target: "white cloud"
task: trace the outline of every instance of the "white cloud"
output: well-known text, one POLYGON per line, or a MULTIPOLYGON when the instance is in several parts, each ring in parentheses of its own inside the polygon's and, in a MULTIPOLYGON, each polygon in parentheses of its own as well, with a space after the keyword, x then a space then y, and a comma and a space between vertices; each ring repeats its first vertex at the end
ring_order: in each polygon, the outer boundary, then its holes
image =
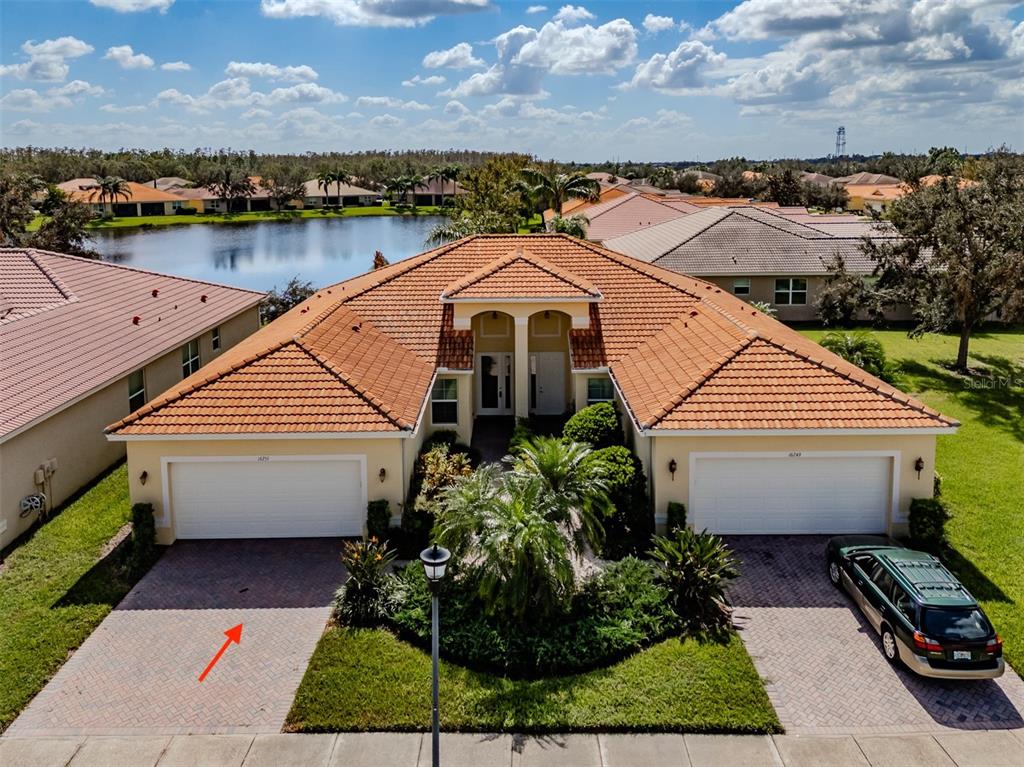
POLYGON ((616 132, 620 134, 627 134, 639 131, 647 133, 656 132, 673 132, 691 126, 693 122, 689 116, 675 110, 659 109, 654 118, 644 117, 634 118, 622 124, 616 132))
POLYGON ((446 78, 439 75, 433 75, 425 77, 421 77, 420 75, 415 75, 415 76, 402 82, 403 87, 430 86, 437 86, 446 82, 446 78))
POLYGON ((161 13, 165 13, 173 4, 175 0, 90 0, 91 4, 98 7, 110 9, 120 13, 138 12, 156 9, 161 13))
POLYGON ((160 65, 161 70, 168 71, 191 71, 191 65, 183 61, 174 61, 172 62, 166 62, 160 65))
POLYGON ((92 52, 94 47, 73 36, 64 36, 59 38, 36 43, 32 41, 26 41, 21 47, 24 52, 30 56, 53 56, 61 58, 77 58, 92 52))
POLYGON ((357 107, 375 107, 408 110, 413 111, 425 111, 430 109, 430 106, 414 101, 405 101, 393 97, 385 96, 361 96, 355 102, 357 107))
POLYGON ((643 27, 648 33, 655 34, 670 30, 676 27, 676 22, 671 16, 660 16, 648 13, 643 20, 643 27))
POLYGON ((454 15, 483 10, 490 7, 490 0, 261 0, 261 12, 269 18, 325 17, 340 26, 409 27, 425 24, 441 15, 454 15))
POLYGON ((592 13, 582 6, 565 5, 556 13, 553 19, 556 22, 562 22, 568 24, 592 20, 596 17, 592 13))
POLYGON ((681 91, 700 87, 706 84, 706 71, 722 64, 727 58, 725 54, 716 52, 713 48, 700 41, 693 40, 683 42, 673 51, 667 54, 657 53, 637 67, 627 87, 647 87, 666 92, 681 91))
POLYGON ((63 96, 74 97, 87 95, 90 96, 99 96, 104 94, 105 90, 100 85, 94 85, 82 80, 74 80, 64 85, 59 87, 49 89, 47 93, 56 96, 63 96))
POLYGON ((141 53, 135 53, 131 45, 122 45, 108 48, 106 53, 103 58, 115 61, 122 69, 151 69, 154 65, 154 60, 148 55, 141 53))
POLYGON ((288 66, 283 67, 268 63, 230 61, 226 68, 225 73, 233 77, 257 77, 292 82, 310 82, 318 79, 318 73, 308 65, 288 66))
POLYGON ((443 110, 445 114, 452 115, 457 115, 461 116, 469 114, 470 110, 458 100, 450 100, 445 106, 443 110))
POLYGON ((548 7, 544 5, 531 5, 526 9, 526 13, 531 15, 534 14, 546 12, 548 9, 548 7))
POLYGON ((314 103, 340 103, 347 101, 347 97, 340 93, 314 83, 301 83, 287 87, 275 89, 265 96, 258 93, 253 94, 254 104, 314 103))
POLYGON ((212 85, 205 94, 198 96, 186 94, 174 88, 163 90, 154 98, 157 103, 164 102, 185 107, 192 112, 208 112, 216 109, 237 108, 263 108, 293 104, 322 104, 341 103, 348 100, 345 95, 314 83, 300 83, 285 87, 277 88, 267 93, 252 90, 250 81, 245 76, 226 79, 212 85))
POLYGON ((99 107, 100 110, 109 113, 117 114, 126 113, 138 113, 145 112, 150 108, 145 105, 138 105, 120 106, 112 104, 105 104, 99 107))
POLYGON ((36 43, 30 40, 22 44, 21 49, 28 57, 28 61, 6 65, 0 65, 0 76, 12 76, 22 80, 31 80, 41 82, 62 82, 70 71, 65 59, 80 57, 92 52, 94 47, 71 35, 36 43))
POLYGON ((423 58, 422 65, 427 68, 450 68, 454 69, 475 68, 484 66, 485 62, 481 59, 474 57, 471 43, 462 42, 446 50, 431 51, 423 58))
POLYGON ((404 120, 389 114, 375 116, 369 121, 371 126, 379 128, 396 128, 404 124, 404 120))
POLYGON ((274 114, 269 110, 255 107, 248 110, 242 114, 242 117, 246 119, 264 119, 272 116, 274 114))
POLYGON ((45 93, 41 93, 34 89, 16 89, 8 92, 0 101, 0 108, 14 111, 37 112, 46 112, 60 108, 67 108, 73 105, 73 100, 85 96, 100 96, 106 91, 101 87, 82 80, 75 80, 62 86, 48 89, 45 93))

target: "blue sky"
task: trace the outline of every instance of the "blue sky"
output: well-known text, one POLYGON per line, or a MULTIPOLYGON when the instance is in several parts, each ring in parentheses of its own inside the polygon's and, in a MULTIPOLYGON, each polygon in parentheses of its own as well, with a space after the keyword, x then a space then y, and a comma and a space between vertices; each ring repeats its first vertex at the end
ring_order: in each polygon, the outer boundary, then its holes
POLYGON ((519 151, 566 160, 684 160, 739 155, 755 158, 825 155, 831 150, 836 125, 846 125, 849 152, 909 151, 947 144, 972 152, 1007 143, 1019 150, 1024 146, 1024 13, 1023 4, 988 0, 746 0, 742 2, 585 2, 579 5, 483 0, 5 0, 0 5, 0 139, 4 145, 191 148, 201 146, 290 151, 467 147, 519 151))

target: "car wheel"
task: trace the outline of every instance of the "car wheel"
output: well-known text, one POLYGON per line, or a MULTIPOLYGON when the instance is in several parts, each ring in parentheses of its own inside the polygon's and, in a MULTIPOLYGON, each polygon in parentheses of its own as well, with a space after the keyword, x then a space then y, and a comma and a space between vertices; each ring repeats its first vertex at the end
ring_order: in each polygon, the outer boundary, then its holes
POLYGON ((900 659, 896 636, 888 626, 883 628, 881 639, 883 653, 888 661, 894 665, 899 665, 900 659))
POLYGON ((838 562, 835 560, 830 558, 828 561, 827 570, 829 579, 836 588, 842 588, 841 571, 838 562))

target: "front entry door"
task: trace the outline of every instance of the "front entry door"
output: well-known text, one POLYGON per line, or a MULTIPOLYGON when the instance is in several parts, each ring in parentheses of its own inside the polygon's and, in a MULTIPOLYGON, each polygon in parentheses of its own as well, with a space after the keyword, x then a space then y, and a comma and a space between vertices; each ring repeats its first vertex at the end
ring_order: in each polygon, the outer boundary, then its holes
POLYGON ((533 412, 539 415, 559 415, 565 412, 567 404, 565 387, 565 356, 563 352, 535 352, 530 355, 530 366, 532 393, 531 401, 533 412))
POLYGON ((479 353, 476 360, 477 398, 477 415, 507 415, 513 412, 512 380, 513 376, 513 355, 508 353, 479 353))

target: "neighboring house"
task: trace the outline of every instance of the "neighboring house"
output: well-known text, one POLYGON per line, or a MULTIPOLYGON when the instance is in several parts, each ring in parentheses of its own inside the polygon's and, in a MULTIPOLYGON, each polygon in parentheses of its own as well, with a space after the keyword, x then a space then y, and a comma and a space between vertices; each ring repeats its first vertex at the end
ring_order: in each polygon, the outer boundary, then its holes
POLYGON ((377 192, 350 184, 341 184, 340 204, 339 201, 338 185, 332 182, 328 186, 326 192, 316 179, 305 182, 305 196, 302 202, 304 208, 321 208, 326 205, 361 206, 371 206, 380 204, 381 195, 377 192))
MULTIPOLYGON (((683 273, 707 279, 746 301, 761 301, 775 306, 779 319, 787 321, 809 321, 816 318, 815 300, 834 256, 841 254, 850 272, 868 277, 873 273, 874 263, 861 249, 864 236, 880 239, 892 237, 892 232, 881 225, 857 216, 813 216, 799 209, 789 209, 743 206, 739 207, 713 207, 660 224, 604 241, 606 247, 632 257, 683 273)), ((893 318, 903 317, 899 311, 893 311, 893 318)))
POLYGON ((152 186, 129 181, 125 182, 127 189, 127 197, 120 196, 113 200, 106 199, 101 202, 99 186, 94 178, 79 178, 56 184, 58 188, 65 192, 70 200, 88 204, 97 216, 111 213, 115 216, 136 216, 173 215, 183 204, 180 197, 152 186))
POLYGON ((408 191, 405 198, 406 202, 418 206, 441 205, 446 201, 450 203, 455 195, 462 195, 468 192, 459 182, 443 181, 438 178, 430 178, 422 184, 408 191))
POLYGON ((822 187, 828 187, 837 183, 837 179, 827 175, 813 172, 801 171, 799 175, 801 182, 811 184, 822 187))
POLYGON ((587 239, 595 242, 599 242, 647 227, 669 221, 699 210, 699 208, 685 203, 671 205, 656 196, 631 193, 587 208, 583 213, 588 219, 587 232, 587 239))
POLYGON ((37 512, 22 512, 22 503, 42 492, 46 510, 52 510, 125 455, 124 446, 104 439, 103 426, 128 414, 258 329, 261 294, 87 259, 28 249, 0 249, 0 440, 0 550, 25 530, 38 518, 37 512))
MULTIPOLYGON (((568 218, 577 214, 587 215, 586 211, 593 206, 613 200, 635 192, 626 182, 615 186, 601 186, 597 201, 591 201, 584 198, 572 198, 565 201, 562 207, 562 216, 568 218)), ((543 212, 543 219, 546 223, 556 216, 556 211, 549 208, 543 212)))
POLYGON ((173 191, 179 189, 191 188, 194 184, 190 181, 180 177, 161 177, 148 182, 147 185, 164 191, 173 191))
POLYGON ((492 426, 486 417, 557 414, 598 401, 616 401, 629 439, 649 479, 656 519, 663 523, 669 500, 687 504, 689 524, 721 533, 871 533, 904 531, 911 498, 932 496, 936 435, 955 433, 958 424, 831 353, 717 286, 563 235, 475 235, 322 290, 180 384, 107 429, 110 440, 127 443, 131 496, 155 507, 159 539, 361 535, 369 500, 386 499, 399 514, 422 440, 435 429, 453 429, 464 442, 492 426))
POLYGON ((909 191, 909 187, 903 183, 878 185, 870 184, 845 184, 845 189, 849 198, 846 204, 846 210, 857 212, 872 212, 880 214, 884 214, 892 202, 901 198, 909 191))
POLYGON ((198 213, 219 214, 227 213, 267 211, 274 210, 275 206, 269 195, 268 191, 259 185, 260 176, 250 176, 249 179, 253 185, 253 193, 246 197, 240 197, 225 201, 219 197, 214 190, 206 186, 173 189, 170 193, 180 200, 183 206, 194 208, 198 213))
POLYGON ((898 185, 902 183, 901 179, 891 176, 883 174, 874 174, 866 172, 859 172, 854 174, 833 179, 834 183, 843 186, 857 185, 864 186, 889 186, 898 185))

